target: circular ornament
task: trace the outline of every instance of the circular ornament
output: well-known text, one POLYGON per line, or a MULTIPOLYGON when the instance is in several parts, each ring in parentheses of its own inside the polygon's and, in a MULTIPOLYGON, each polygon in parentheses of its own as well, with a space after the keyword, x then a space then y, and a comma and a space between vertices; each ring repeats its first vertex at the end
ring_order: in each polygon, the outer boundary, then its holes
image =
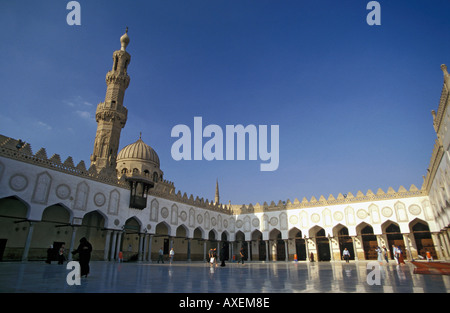
POLYGON ((169 214, 169 210, 165 207, 161 209, 161 215, 163 218, 167 218, 169 214))
POLYGON ((381 211, 381 212, 384 217, 388 217, 388 218, 392 216, 393 212, 393 210, 392 209, 388 207, 384 207, 381 211))
POLYGON ((411 214, 414 215, 419 215, 421 212, 421 208, 417 205, 411 205, 408 209, 411 214))
POLYGON ((70 196, 71 191, 69 186, 64 184, 60 184, 62 185, 57 186, 56 190, 56 194, 58 198, 64 200, 69 198, 70 196))
POLYGON ((337 211, 333 214, 333 218, 337 221, 342 221, 344 217, 343 213, 339 211, 337 211))
POLYGON ((96 206, 100 207, 104 205, 106 201, 106 197, 101 193, 98 193, 94 195, 94 202, 96 206))
POLYGON ((9 181, 10 188, 14 190, 15 191, 23 191, 28 185, 28 181, 27 177, 21 174, 16 174, 11 177, 9 181))
POLYGON ((315 213, 311 215, 311 221, 314 223, 318 223, 320 220, 320 215, 316 213, 315 213))

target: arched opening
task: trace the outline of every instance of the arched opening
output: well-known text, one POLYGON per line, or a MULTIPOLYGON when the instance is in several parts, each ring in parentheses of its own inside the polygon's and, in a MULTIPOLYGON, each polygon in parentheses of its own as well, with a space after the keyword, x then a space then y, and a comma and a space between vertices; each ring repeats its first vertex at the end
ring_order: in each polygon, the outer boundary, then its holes
POLYGON ((260 261, 265 261, 266 259, 266 243, 263 239, 261 231, 257 230, 254 230, 252 234, 252 241, 256 243, 256 251, 254 251, 258 253, 258 256, 253 256, 253 259, 256 259, 260 261))
POLYGON ((43 211, 42 217, 40 222, 36 224, 33 232, 28 259, 31 260, 42 260, 47 258, 47 253, 51 261, 57 261, 57 254, 61 246, 64 245, 68 250, 71 239, 72 232, 71 225, 71 212, 68 208, 61 204, 56 204, 48 207, 43 211), (48 249, 52 246, 51 250, 48 249))
POLYGON ((374 235, 373 227, 369 225, 364 223, 362 227, 360 232, 362 239, 362 243, 364 252, 364 256, 366 260, 375 260, 377 259, 377 255, 376 248, 378 245, 376 235, 374 235))
POLYGON ((306 245, 305 240, 302 236, 302 232, 298 229, 294 228, 290 230, 289 234, 289 238, 293 240, 294 240, 295 246, 295 254, 297 254, 297 260, 306 260, 307 258, 306 245))
POLYGON ((236 260, 239 260, 239 256, 241 248, 243 248, 244 256, 245 256, 244 259, 247 260, 248 254, 248 248, 247 243, 245 240, 245 235, 242 231, 238 231, 235 235, 236 249, 234 249, 234 252, 236 260))
POLYGON ((272 242, 271 251, 270 253, 273 261, 281 261, 286 260, 285 240, 282 240, 282 236, 281 232, 277 229, 273 229, 269 234, 269 238, 272 242))
POLYGON ((411 228, 414 238, 415 244, 416 242, 417 253, 426 259, 426 253, 429 251, 434 260, 437 259, 437 254, 434 245, 429 227, 426 222, 419 220, 415 220, 411 228))
POLYGON ((29 227, 29 223, 26 222, 29 210, 29 206, 19 198, 14 196, 13 196, 0 199, 0 261, 5 260, 20 260, 22 256, 24 247, 28 232, 29 227))
POLYGON ((328 236, 327 238, 324 228, 319 228, 321 229, 316 232, 315 236, 317 248, 317 255, 318 261, 330 261, 331 259, 331 255, 328 236))
POLYGON ((344 255, 343 254, 343 252, 346 248, 350 253, 350 259, 354 261, 355 257, 353 242, 352 238, 349 235, 348 228, 342 225, 339 225, 335 227, 334 232, 334 237, 337 237, 339 245, 340 252, 340 256, 344 255))
POLYGON ((77 234, 75 243, 78 244, 80 239, 84 237, 91 243, 93 250, 92 249, 91 260, 103 260, 104 256, 104 251, 106 238, 105 234, 106 234, 104 227, 106 223, 105 217, 97 211, 93 211, 88 213, 83 217, 81 227, 77 230, 77 234))
POLYGON ((390 252, 391 258, 394 259, 393 248, 393 246, 400 247, 400 248, 403 253, 404 258, 406 258, 406 253, 405 246, 403 238, 403 236, 398 225, 392 222, 391 223, 391 224, 386 227, 384 232, 387 236, 388 243, 390 252))
POLYGON ((156 225, 154 238, 155 248, 158 252, 161 248, 162 249, 164 255, 168 255, 170 250, 169 227, 165 222, 160 222, 160 223, 156 225))
POLYGON ((123 254, 124 259, 130 261, 138 261, 139 245, 139 237, 141 226, 140 222, 134 217, 130 217, 125 223, 123 229, 124 231, 122 235, 121 246, 121 250, 123 254))

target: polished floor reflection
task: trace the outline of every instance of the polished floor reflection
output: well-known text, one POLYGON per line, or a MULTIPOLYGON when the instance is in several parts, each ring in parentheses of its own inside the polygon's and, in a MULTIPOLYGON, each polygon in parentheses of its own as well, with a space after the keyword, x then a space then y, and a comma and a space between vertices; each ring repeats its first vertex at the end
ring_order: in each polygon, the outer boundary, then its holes
POLYGON ((450 289, 450 275, 422 275, 413 273, 414 266, 410 263, 399 267, 393 263, 379 267, 379 271, 373 271, 377 268, 366 269, 368 262, 363 261, 351 263, 333 262, 308 263, 304 262, 294 263, 277 262, 269 263, 248 263, 244 265, 228 262, 226 267, 211 268, 207 263, 178 263, 170 264, 91 262, 91 273, 88 278, 81 278, 81 285, 68 285, 66 278, 70 272, 65 265, 39 263, 35 262, 21 263, 0 263, 0 292, 18 293, 23 292, 58 293, 71 293, 75 292, 86 293, 126 293, 130 292, 147 293, 153 292, 164 293, 273 293, 318 292, 333 293, 338 292, 355 293, 448 293, 450 289))

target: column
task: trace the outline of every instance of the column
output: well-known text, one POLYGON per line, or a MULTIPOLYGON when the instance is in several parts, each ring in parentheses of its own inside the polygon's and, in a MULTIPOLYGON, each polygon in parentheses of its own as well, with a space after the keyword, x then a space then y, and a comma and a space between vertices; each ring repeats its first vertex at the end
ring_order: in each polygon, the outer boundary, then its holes
POLYGON ((29 221, 29 227, 27 236, 23 253, 22 257, 22 261, 27 261, 28 257, 29 249, 31 244, 32 236, 34 229, 34 222, 29 221))
POLYGON ((285 261, 288 262, 289 262, 289 254, 288 245, 289 243, 287 239, 284 239, 285 247, 285 261))
POLYGON ((310 253, 309 248, 308 239, 305 234, 304 240, 305 244, 306 256, 306 261, 310 262, 311 261, 310 258, 310 253))
POLYGON ((138 261, 141 262, 142 260, 143 255, 142 250, 142 243, 144 240, 143 241, 144 234, 140 233, 139 234, 139 238, 138 255, 138 261))
POLYGON ((354 257, 355 261, 358 261, 359 260, 358 255, 358 249, 356 241, 357 240, 357 236, 353 236, 355 237, 352 237, 353 248, 354 252, 354 257))
POLYGON ((114 261, 115 259, 116 243, 117 235, 117 231, 114 230, 112 233, 112 237, 111 250, 108 259, 114 261))
POLYGON ((190 264, 191 260, 191 238, 187 238, 187 262, 189 262, 190 264))
POLYGON ((335 261, 333 247, 333 239, 332 237, 328 237, 329 243, 329 247, 330 251, 331 261, 335 261))
POLYGON ((248 256, 248 260, 246 261, 252 261, 252 242, 251 240, 247 242, 248 256))
POLYGON ((449 257, 448 239, 447 238, 446 234, 441 232, 439 234, 441 241, 443 253, 446 259, 449 257))
POLYGON ((75 245, 75 240, 77 228, 77 226, 73 225, 72 226, 72 235, 69 250, 68 257, 68 261, 71 261, 73 256, 71 252, 74 250, 75 250, 74 243, 75 245))
POLYGON ((202 241, 204 242, 203 251, 204 249, 203 254, 203 259, 206 263, 207 258, 206 257, 206 240, 202 241))
POLYGON ((432 238, 434 247, 437 255, 437 258, 442 260, 446 258, 445 257, 444 255, 441 246, 442 248, 441 242, 439 237, 439 233, 431 233, 432 238))
POLYGON ((110 243, 111 235, 112 231, 110 230, 106 230, 105 246, 104 249, 104 261, 108 261, 109 252, 110 248, 110 243))
POLYGON ((122 238, 123 231, 119 231, 118 233, 117 231, 117 238, 116 245, 115 258, 117 261, 118 257, 120 250, 122 238))
POLYGON ((405 251, 404 258, 404 259, 408 259, 410 260, 412 259, 411 248, 410 240, 408 234, 402 234, 404 242, 405 242, 405 247, 407 251, 405 251))
POLYGON ((148 239, 149 235, 146 233, 144 234, 144 238, 143 255, 143 261, 147 261, 147 255, 148 255, 147 251, 148 243, 148 239))
POLYGON ((152 263, 151 257, 152 245, 153 235, 149 234, 149 238, 148 253, 148 258, 147 258, 149 263, 152 263))

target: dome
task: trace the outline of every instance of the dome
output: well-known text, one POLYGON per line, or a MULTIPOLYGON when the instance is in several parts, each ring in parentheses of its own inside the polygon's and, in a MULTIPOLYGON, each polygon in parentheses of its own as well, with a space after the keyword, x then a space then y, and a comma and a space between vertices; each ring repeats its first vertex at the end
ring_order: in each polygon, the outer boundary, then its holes
POLYGON ((140 137, 136 142, 128 145, 122 149, 119 153, 117 157, 117 163, 125 161, 135 161, 147 163, 151 163, 159 168, 160 166, 160 161, 158 156, 156 152, 148 145, 143 142, 140 137))

